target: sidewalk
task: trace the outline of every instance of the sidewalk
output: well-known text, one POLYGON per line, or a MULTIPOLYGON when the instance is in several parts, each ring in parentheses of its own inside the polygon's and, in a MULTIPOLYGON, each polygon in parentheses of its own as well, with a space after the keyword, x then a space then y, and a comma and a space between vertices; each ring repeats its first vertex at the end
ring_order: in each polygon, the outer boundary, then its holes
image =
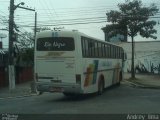
POLYGON ((137 74, 135 75, 136 79, 135 80, 131 80, 131 78, 130 80, 131 74, 125 73, 124 76, 124 81, 126 81, 130 83, 131 85, 144 88, 149 88, 160 89, 160 75, 156 75, 142 74, 137 74))
POLYGON ((21 97, 25 97, 29 96, 36 95, 36 93, 31 93, 31 81, 23 83, 20 84, 17 84, 14 90, 9 90, 9 88, 8 87, 2 88, 0 88, 0 99, 10 98, 21 97))

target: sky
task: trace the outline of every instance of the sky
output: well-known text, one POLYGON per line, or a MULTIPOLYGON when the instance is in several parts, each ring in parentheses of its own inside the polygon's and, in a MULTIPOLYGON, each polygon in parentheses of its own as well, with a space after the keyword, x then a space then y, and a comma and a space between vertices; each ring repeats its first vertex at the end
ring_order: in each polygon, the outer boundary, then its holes
MULTIPOLYGON (((35 9, 37 13, 37 23, 39 27, 45 26, 45 27, 69 29, 72 30, 77 30, 86 34, 90 36, 104 40, 104 32, 100 29, 110 23, 107 23, 106 12, 108 12, 111 10, 118 10, 117 4, 126 2, 124 1, 126 0, 15 0, 15 5, 19 4, 19 3, 23 2, 26 3, 22 6, 34 9, 35 9)), ((20 32, 23 33, 26 31, 31 32, 33 32, 33 29, 35 17, 35 12, 27 10, 24 10, 18 7, 15 11, 15 18, 14 16, 15 23, 19 28, 20 32)), ((8 27, 8 23, 7 23, 9 15, 9 4, 10 0, 0 0, 0 29, 2 29, 8 27)), ((157 6, 160 10, 160 0, 142 0, 142 2, 144 6, 148 6, 152 3, 156 3, 157 6)), ((160 24, 155 25, 155 29, 157 29, 157 40, 160 40, 160 24)), ((153 39, 143 39, 142 37, 138 36, 134 39, 137 41, 148 41, 153 39)), ((4 46, 4 48, 8 47, 8 37, 7 37, 3 39, 2 39, 4 46)), ((0 30, 0 34, 5 34, 8 36, 8 32, 0 30)), ((160 23, 160 18, 154 18, 155 21, 160 23)), ((160 13, 159 12, 156 16, 156 17, 160 17, 160 13)), ((127 39, 130 41, 130 38, 127 39)))

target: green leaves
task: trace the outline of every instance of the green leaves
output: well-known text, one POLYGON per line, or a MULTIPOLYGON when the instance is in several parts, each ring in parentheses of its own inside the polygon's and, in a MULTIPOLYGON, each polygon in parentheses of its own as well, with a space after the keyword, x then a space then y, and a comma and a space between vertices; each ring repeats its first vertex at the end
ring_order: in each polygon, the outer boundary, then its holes
POLYGON ((111 10, 109 13, 106 13, 107 17, 107 21, 109 22, 116 23, 121 19, 121 13, 120 12, 111 10))
POLYGON ((155 39, 158 37, 151 35, 157 33, 157 30, 153 29, 154 27, 155 24, 156 26, 156 22, 154 21, 147 21, 143 23, 141 29, 140 28, 139 32, 142 37, 150 38, 148 37, 155 39))
MULTIPOLYGON (((156 8, 155 4, 151 4, 149 7, 145 7, 143 6, 141 1, 140 0, 136 0, 130 1, 132 0, 126 0, 126 2, 121 4, 118 4, 119 10, 120 11, 115 11, 111 10, 110 12, 106 13, 107 17, 107 21, 112 23, 113 26, 114 26, 113 24, 118 24, 120 26, 127 26, 128 35, 132 37, 135 37, 138 33, 143 37, 149 38, 150 37, 155 39, 156 37, 152 35, 156 33, 156 30, 154 30, 154 25, 155 27, 156 23, 155 21, 149 21, 149 19, 150 17, 155 15, 158 11, 157 6, 156 8)), ((117 32, 117 30, 113 30, 112 32, 118 33, 117 32)))

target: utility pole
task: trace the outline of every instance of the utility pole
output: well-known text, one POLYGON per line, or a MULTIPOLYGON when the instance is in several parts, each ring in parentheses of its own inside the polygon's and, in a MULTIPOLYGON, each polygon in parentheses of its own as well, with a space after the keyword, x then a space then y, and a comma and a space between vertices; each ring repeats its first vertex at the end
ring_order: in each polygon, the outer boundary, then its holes
MULTIPOLYGON (((31 91, 32 93, 36 93, 37 92, 36 89, 36 83, 35 74, 33 74, 34 80, 31 84, 31 91)), ((36 39, 37 25, 37 12, 35 12, 35 20, 34 33, 34 40, 36 39)), ((33 71, 34 71, 35 63, 33 65, 33 71)), ((35 41, 34 42, 34 50, 35 48, 35 41)), ((36 72, 32 72, 34 73, 36 72)), ((34 53, 35 55, 35 52, 34 53)), ((33 60, 33 62, 34 62, 34 61, 33 60)))
MULTIPOLYGON (((36 38, 37 26, 37 12, 35 12, 35 22, 34 35, 34 40, 36 38)), ((35 46, 35 45, 34 44, 34 46, 35 46)))
POLYGON ((14 28, 14 11, 16 8, 20 8, 32 11, 36 11, 33 9, 28 8, 19 6, 22 5, 24 5, 24 2, 22 2, 16 5, 14 5, 14 0, 10 0, 10 5, 9 20, 9 50, 8 48, 9 54, 8 54, 9 56, 8 63, 8 67, 9 83, 9 89, 12 90, 15 88, 15 75, 14 60, 13 47, 13 43, 15 39, 14 28))
POLYGON ((15 10, 14 5, 14 0, 10 0, 10 7, 9 22, 9 51, 8 49, 9 53, 8 55, 9 55, 8 59, 9 57, 8 63, 9 61, 8 67, 9 81, 9 89, 11 90, 15 88, 15 76, 14 69, 13 56, 14 58, 13 53, 13 48, 14 34, 14 29, 13 31, 14 27, 14 8, 15 10))
POLYGON ((131 78, 134 79, 135 77, 135 72, 134 61, 135 57, 134 59, 135 49, 135 45, 134 40, 132 35, 132 56, 131 63, 132 61, 131 66, 131 78))

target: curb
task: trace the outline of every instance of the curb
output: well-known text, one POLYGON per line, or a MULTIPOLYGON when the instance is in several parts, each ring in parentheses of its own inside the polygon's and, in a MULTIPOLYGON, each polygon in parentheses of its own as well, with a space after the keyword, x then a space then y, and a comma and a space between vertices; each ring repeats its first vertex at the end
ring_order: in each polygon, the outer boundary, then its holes
POLYGON ((131 82, 131 81, 126 80, 124 81, 130 83, 133 87, 137 87, 147 89, 160 89, 160 86, 153 86, 139 83, 135 82, 131 82))

